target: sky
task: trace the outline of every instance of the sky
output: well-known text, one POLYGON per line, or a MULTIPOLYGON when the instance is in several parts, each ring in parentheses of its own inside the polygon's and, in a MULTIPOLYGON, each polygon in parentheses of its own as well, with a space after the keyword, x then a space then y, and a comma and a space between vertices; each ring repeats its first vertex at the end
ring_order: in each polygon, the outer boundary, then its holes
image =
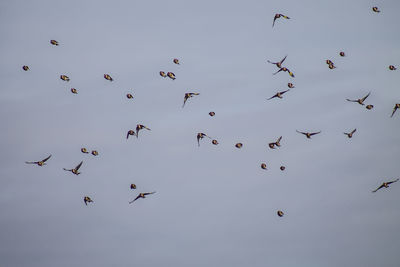
POLYGON ((383 182, 399 178, 400 111, 390 118, 395 103, 400 103, 399 70, 389 71, 388 65, 400 66, 400 37, 397 24, 400 2, 395 0, 377 1, 233 1, 44 1, 0 1, 0 71, 1 75, 0 108, 1 135, 0 146, 0 266, 255 266, 376 266, 393 267, 399 264, 400 182, 371 194, 383 182), (287 55, 284 65, 294 73, 294 79, 284 72, 272 75, 278 68, 266 61, 278 61, 287 55), (151 131, 142 130, 138 137, 125 138, 127 131, 136 128, 136 124, 145 124, 151 131), (361 98, 370 92, 365 104, 375 105, 371 110, 345 100, 361 98), (215 146, 205 137, 198 148, 196 136, 200 131, 220 142, 215 146), (266 100, 277 92, 286 90, 289 82, 296 86, 279 99, 266 100), (153 191, 157 193, 128 204, 138 193, 153 191), (184 95, 187 91, 201 94, 191 98, 182 109, 184 95), (43 167, 24 163, 43 159, 52 154, 43 167), (267 147, 282 135, 281 148, 272 150, 267 147), (158 71, 175 72, 176 80, 161 77, 158 71), (82 160, 79 176, 62 170, 74 168, 82 160), (308 139, 295 131, 322 132, 308 139), (272 29, 273 16, 277 13, 288 15, 290 19, 279 18, 272 29), (100 152, 98 156, 80 153, 82 147, 100 152), (334 61, 336 69, 330 70, 325 62, 326 58, 334 61), (355 128, 358 132, 350 139, 343 134, 355 128), (94 202, 85 206, 83 196, 90 196, 94 202), (69 83, 59 79, 62 73, 70 77, 69 83), (113 78, 112 82, 103 79, 105 72, 113 78), (59 46, 50 45, 50 39, 58 40, 59 46), (378 6, 381 12, 373 13, 372 6, 378 6), (237 142, 244 143, 241 149, 234 148, 237 142), (262 162, 267 163, 267 171, 260 168, 262 162), (29 71, 22 71, 22 65, 29 65, 29 71), (132 182, 138 186, 136 190, 129 189, 132 182), (279 209, 285 213, 283 217, 276 216, 279 209), (135 98, 127 100, 126 93, 131 93, 135 98), (180 66, 172 62, 174 58, 180 59, 180 66), (79 94, 72 94, 70 88, 76 88, 79 94))

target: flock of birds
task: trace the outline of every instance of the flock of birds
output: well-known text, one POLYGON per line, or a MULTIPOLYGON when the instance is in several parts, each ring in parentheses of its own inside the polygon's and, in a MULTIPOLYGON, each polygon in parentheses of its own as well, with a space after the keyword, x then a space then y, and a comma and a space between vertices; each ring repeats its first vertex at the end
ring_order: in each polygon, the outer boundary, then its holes
MULTIPOLYGON (((272 74, 275 75, 281 72, 287 72, 291 78, 295 77, 294 73, 287 68, 283 64, 287 57, 287 55, 279 61, 274 62, 267 60, 267 62, 274 65, 279 69, 272 74)), ((139 131, 145 129, 151 132, 151 129, 146 126, 138 123, 135 130, 131 129, 126 133, 126 140, 131 136, 136 136, 138 139, 139 131)), ((364 103, 371 93, 371 91, 363 97, 358 99, 346 99, 347 101, 357 103, 365 107, 370 111, 374 106, 371 104, 365 105, 364 103)), ((266 100, 270 100, 276 98, 282 99, 284 94, 296 87, 290 81, 287 85, 289 89, 278 92, 266 100)), ((211 142, 214 146, 219 144, 217 140, 210 137, 204 133, 197 133, 197 143, 200 148, 200 141, 206 137, 211 140, 211 142)), ((26 164, 34 164, 39 166, 43 166, 47 164, 46 162, 50 159, 52 155, 49 156, 39 161, 27 161, 26 164)), ((302 131, 296 130, 296 132, 303 135, 310 140, 312 136, 322 133, 321 131, 313 132, 302 131)), ((63 168, 64 171, 72 172, 72 174, 79 175, 79 171, 84 161, 82 161, 72 169, 63 168)), ((184 94, 184 98, 182 108, 184 108, 188 100, 193 97, 201 94, 198 93, 190 92, 184 94)), ((146 196, 156 193, 155 191, 151 192, 141 192, 131 201, 128 203, 130 204, 141 198, 146 198, 146 196)), ((395 180, 384 182, 376 189, 371 192, 376 192, 383 188, 388 188, 390 184, 397 182, 400 179, 395 179, 395 180)), ((172 72, 159 71, 159 75, 164 78, 176 79, 176 75, 172 72)), ((270 149, 275 149, 281 146, 280 142, 282 139, 282 135, 274 142, 270 142, 268 145, 270 149)), ((279 13, 274 16, 272 27, 274 27, 278 18, 291 19, 287 16, 279 13)), ((396 103, 393 109, 390 117, 393 117, 396 112, 400 107, 400 103, 396 103)), ((330 69, 336 69, 335 64, 327 58, 326 63, 330 69)), ((94 202, 89 196, 84 196, 83 199, 85 205, 94 202)), ((343 132, 348 138, 352 138, 356 131, 354 128, 351 132, 343 132)), ((67 82, 71 80, 68 76, 63 74, 64 75, 60 75, 60 79, 67 82)), ((108 74, 104 74, 104 79, 112 82, 113 78, 108 74)), ((59 42, 55 40, 50 40, 50 45, 59 46, 59 42)), ((379 7, 373 7, 371 11, 378 13, 380 12, 379 7)), ((239 149, 243 147, 243 143, 236 143, 235 147, 239 149)), ((284 212, 278 209, 277 214, 280 217, 284 216, 284 212)), ((393 71, 397 69, 394 65, 389 65, 389 70, 393 71)), ((77 89, 71 87, 71 92, 74 94, 78 94, 77 89)), ((90 152, 85 148, 81 148, 82 153, 88 154, 90 152)), ((261 168, 265 170, 267 169, 267 164, 262 162, 261 168)), ((29 66, 25 65, 21 68, 25 71, 29 71, 29 66)), ((98 152, 92 149, 91 153, 93 156, 97 156, 98 152)), ((173 63, 180 65, 179 59, 173 59, 173 63)), ((131 184, 130 189, 135 190, 137 188, 135 184, 131 184)), ((132 94, 129 93, 125 96, 129 99, 133 98, 132 94)), ((345 53, 342 51, 338 54, 342 57, 346 57, 345 53)), ((215 116, 215 112, 212 111, 208 113, 211 117, 215 116)), ((281 171, 285 171, 285 166, 280 166, 281 171)))

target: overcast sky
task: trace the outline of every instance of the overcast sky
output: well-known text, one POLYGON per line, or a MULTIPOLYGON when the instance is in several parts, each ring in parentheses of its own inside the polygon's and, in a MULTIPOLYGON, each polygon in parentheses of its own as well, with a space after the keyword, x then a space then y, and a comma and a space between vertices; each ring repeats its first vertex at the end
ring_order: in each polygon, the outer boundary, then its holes
POLYGON ((0 71, 1 79, 0 102, 0 266, 145 266, 296 266, 300 267, 335 266, 399 266, 400 182, 371 194, 383 182, 399 178, 400 111, 390 118, 395 103, 400 103, 399 71, 389 71, 388 65, 400 66, 400 38, 398 27, 399 0, 373 1, 295 1, 209 1, 28 1, 0 1, 0 71), (294 72, 295 79, 284 72, 272 75, 278 69, 266 60, 278 61, 288 54, 284 65, 294 72), (135 128, 138 123, 152 128, 126 140, 127 131, 135 128), (375 105, 372 110, 345 100, 360 98, 371 92, 365 103, 375 105), (286 90, 288 81, 296 86, 280 99, 265 100, 279 91, 286 90), (201 131, 220 142, 216 147, 205 137, 197 147, 196 135, 201 131), (61 169, 74 167, 83 160, 78 177, 61 169), (157 193, 128 204, 138 193, 152 191, 157 193), (43 159, 52 156, 43 167, 23 163, 43 159), (160 70, 175 72, 176 80, 160 77, 160 70), (323 131, 308 139, 295 131, 323 131), (281 148, 272 150, 267 147, 282 135, 281 148), (100 152, 97 157, 79 152, 82 147, 100 152), (201 93, 188 100, 182 109, 185 92, 201 93), (290 19, 279 18, 271 28, 275 12, 287 15, 290 19), (325 62, 326 58, 332 60, 337 68, 330 71, 325 62), (350 139, 343 134, 355 128, 358 132, 350 139), (82 198, 87 195, 95 202, 85 206, 82 198), (60 80, 61 73, 70 76, 70 82, 60 80), (50 39, 58 40, 60 46, 51 46, 50 39), (114 81, 107 81, 102 76, 109 73, 114 81), (278 217, 276 211, 281 209, 286 215, 278 217), (177 57, 182 64, 176 65, 171 61, 177 57), (22 65, 29 65, 30 71, 22 71, 22 65), (234 148, 237 142, 244 143, 241 149, 234 148), (126 99, 126 93, 131 93, 135 99, 126 99), (132 182, 138 186, 136 190, 129 189, 132 182), (381 13, 371 11, 376 4, 381 13), (77 88, 78 94, 72 94, 70 88, 77 88), (264 161, 268 170, 259 168, 264 161))

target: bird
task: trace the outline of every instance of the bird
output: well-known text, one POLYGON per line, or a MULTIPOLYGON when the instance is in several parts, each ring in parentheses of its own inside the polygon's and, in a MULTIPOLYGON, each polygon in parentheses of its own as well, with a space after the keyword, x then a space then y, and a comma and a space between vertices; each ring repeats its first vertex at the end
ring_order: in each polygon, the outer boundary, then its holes
POLYGON ((281 217, 284 215, 283 211, 279 210, 278 209, 277 214, 280 218, 281 217))
POLYGON ((133 95, 129 93, 125 96, 129 99, 132 99, 133 97, 133 95))
POLYGON ((342 57, 345 57, 345 53, 342 51, 338 54, 342 57))
POLYGON ((135 184, 131 184, 130 187, 130 189, 136 189, 136 185, 135 184))
POLYGON ((200 139, 204 139, 202 138, 207 137, 211 139, 212 138, 208 136, 204 133, 197 133, 197 137, 195 138, 197 138, 198 146, 200 146, 200 139))
POLYGON ((99 151, 93 150, 92 149, 91 154, 94 156, 98 156, 99 153, 97 152, 99 151))
POLYGON ((175 80, 176 78, 175 74, 172 72, 168 72, 167 75, 170 79, 175 80))
POLYGON ((261 166, 261 168, 265 170, 266 168, 267 170, 267 166, 266 163, 262 163, 261 166))
POLYGON ((389 67, 389 70, 396 70, 397 68, 393 65, 389 65, 388 69, 389 67))
POLYGON ((167 77, 166 73, 164 71, 160 71, 159 73, 161 77, 165 77, 163 78, 167 77))
POLYGON ((25 65, 21 68, 25 71, 28 71, 29 69, 30 68, 26 65, 25 65))
POLYGON ((278 92, 273 96, 267 99, 268 100, 272 99, 276 97, 280 98, 281 100, 283 98, 282 95, 287 92, 291 90, 289 89, 284 91, 278 92))
POLYGON ((88 205, 86 204, 94 201, 90 198, 91 197, 86 196, 84 196, 84 201, 85 205, 88 205))
POLYGON ((387 182, 383 182, 376 190, 372 191, 373 193, 377 191, 382 188, 388 188, 390 184, 391 184, 398 181, 400 179, 398 179, 391 181, 387 182))
POLYGON ((272 27, 274 27, 274 26, 276 19, 277 19, 281 17, 282 17, 286 19, 291 19, 287 16, 282 14, 275 14, 273 21, 272 27))
POLYGON ((395 114, 396 110, 400 108, 400 103, 396 103, 393 109, 393 111, 391 115, 392 118, 394 114, 395 114))
POLYGON ((141 124, 137 124, 136 129, 136 136, 138 139, 138 134, 140 130, 145 129, 149 130, 150 131, 151 129, 147 127, 146 126, 141 124))
POLYGON ((50 40, 50 43, 53 45, 58 46, 59 44, 59 42, 55 40, 50 40))
POLYGON ((328 59, 324 62, 326 62, 326 64, 330 65, 331 64, 335 64, 330 60, 328 59))
POLYGON ((285 170, 285 166, 280 166, 280 170, 283 171, 285 170))
POLYGON ((129 204, 133 203, 135 201, 140 198, 145 198, 147 194, 148 195, 156 193, 155 190, 154 192, 144 193, 139 193, 139 195, 133 200, 129 202, 129 204))
POLYGON ((348 101, 352 102, 356 102, 360 104, 360 105, 364 105, 364 103, 363 103, 369 96, 371 92, 370 91, 367 95, 362 98, 355 100, 345 99, 348 101))
POLYGON ((219 144, 217 140, 213 139, 212 142, 213 145, 218 145, 219 144))
POLYGON ((275 147, 275 146, 280 147, 280 145, 281 147, 280 142, 282 138, 282 136, 281 136, 276 140, 278 141, 269 143, 269 147, 272 149, 276 148, 275 147))
POLYGON ((83 162, 82 160, 75 168, 71 169, 62 168, 64 169, 63 170, 67 171, 71 171, 73 174, 78 175, 81 173, 79 172, 78 171, 81 166, 83 162))
POLYGON ((108 74, 104 74, 104 77, 106 80, 113 81, 113 78, 108 74))
POLYGON ((71 92, 74 94, 78 94, 78 93, 77 89, 73 88, 71 88, 71 92))
POLYGON ((132 130, 130 130, 127 132, 126 139, 128 139, 130 135, 135 135, 135 132, 132 130))
POLYGON ((235 144, 235 147, 240 149, 241 147, 242 149, 243 145, 242 143, 239 143, 235 144))
POLYGON ((27 164, 35 164, 39 166, 47 165, 45 162, 52 156, 51 153, 48 157, 40 161, 28 162, 24 162, 27 164))
POLYGON ((187 100, 195 95, 199 95, 199 93, 185 93, 184 98, 184 102, 182 106, 182 108, 184 107, 187 100))
POLYGON ((380 12, 379 8, 375 6, 376 7, 372 7, 372 11, 378 13, 380 12))
POLYGON ((286 67, 282 67, 276 72, 272 74, 274 75, 280 72, 281 71, 288 72, 291 77, 295 77, 293 73, 287 68, 286 67))
POLYGON ((288 83, 287 87, 288 85, 288 88, 294 88, 296 87, 292 84, 294 83, 288 83))
POLYGON ((210 117, 215 116, 215 112, 211 111, 210 113, 209 111, 209 115, 212 116, 210 117))
POLYGON ((344 134, 348 136, 348 138, 352 138, 353 135, 356 131, 356 129, 352 130, 352 131, 348 133, 344 132, 344 134))
POLYGON ((311 136, 321 133, 321 131, 317 132, 310 133, 308 132, 301 132, 297 130, 295 131, 304 135, 309 139, 311 138, 311 136))
POLYGON ((277 62, 272 62, 268 60, 267 61, 267 62, 275 65, 279 68, 283 67, 282 66, 283 61, 284 62, 287 57, 287 54, 281 61, 277 62))
POLYGON ((81 148, 81 152, 87 154, 89 153, 86 148, 81 148))
POLYGON ((174 63, 178 65, 180 64, 179 61, 179 59, 175 58, 173 59, 173 63, 174 63))
POLYGON ((64 75, 60 75, 60 79, 62 79, 64 81, 70 81, 70 78, 68 76, 64 75))
POLYGON ((337 67, 333 64, 330 64, 328 65, 329 69, 334 69, 337 67))
POLYGON ((366 109, 371 110, 374 106, 370 104, 366 106, 366 109))

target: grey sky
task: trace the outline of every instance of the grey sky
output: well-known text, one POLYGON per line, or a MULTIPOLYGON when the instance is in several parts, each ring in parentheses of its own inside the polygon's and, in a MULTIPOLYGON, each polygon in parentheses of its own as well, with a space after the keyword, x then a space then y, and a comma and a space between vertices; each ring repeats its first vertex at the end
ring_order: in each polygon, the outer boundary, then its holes
POLYGON ((389 64, 400 67, 398 24, 399 2, 395 0, 380 2, 360 1, 180 1, 0 1, 1 62, 0 119, 2 126, 0 144, 0 266, 355 266, 398 266, 400 237, 399 183, 372 195, 372 191, 384 181, 399 178, 400 112, 389 118, 394 104, 400 102, 399 71, 388 71, 389 64), (285 65, 297 76, 292 79, 287 73, 271 74, 278 69, 265 60, 277 61, 287 54, 285 65), (140 123, 148 126, 152 131, 141 131, 138 138, 125 139, 126 133, 140 123), (289 81, 296 86, 281 99, 265 100, 286 87, 289 81), (365 103, 375 105, 371 111, 345 98, 358 99, 372 91, 365 103), (196 135, 203 132, 218 140, 220 145, 214 146, 205 138, 197 148, 196 135), (44 158, 51 154, 48 165, 40 167, 23 163, 44 158), (323 131, 309 141, 295 131, 323 131), (83 159, 80 176, 61 170, 76 166, 83 159), (159 70, 174 72, 178 78, 173 81, 159 76, 159 70), (138 192, 158 192, 129 205, 138 192), (267 145, 282 135, 281 148, 271 151, 267 145), (185 92, 200 92, 181 109, 185 92), (271 28, 275 12, 289 15, 290 20, 281 19, 271 28), (80 153, 81 147, 100 152, 97 157, 80 153), (86 194, 95 201, 86 207, 82 201, 86 194), (331 71, 324 62, 331 59, 338 68, 331 71), (342 133, 354 129, 358 130, 350 140, 342 133), (114 77, 113 83, 102 78, 105 72, 114 77), (67 74, 72 79, 67 84, 58 77, 67 74), (58 48, 49 44, 51 38, 60 41, 58 48), (275 214, 278 208, 286 213, 282 219, 275 214), (370 9, 376 5, 382 10, 378 15, 370 9), (172 58, 180 58, 181 65, 173 65, 172 58), (238 142, 245 144, 240 151, 233 146, 238 142), (128 186, 134 182, 138 188, 134 193, 128 186), (69 92, 72 86, 78 90, 77 96, 69 92), (126 93, 133 93, 133 101, 126 98, 126 93), (22 65, 28 65, 31 69, 24 73, 22 65), (346 57, 339 57, 339 51, 345 51, 346 57), (259 168, 266 161, 268 170, 259 168), (278 170, 281 165, 287 166, 284 172, 278 170))

